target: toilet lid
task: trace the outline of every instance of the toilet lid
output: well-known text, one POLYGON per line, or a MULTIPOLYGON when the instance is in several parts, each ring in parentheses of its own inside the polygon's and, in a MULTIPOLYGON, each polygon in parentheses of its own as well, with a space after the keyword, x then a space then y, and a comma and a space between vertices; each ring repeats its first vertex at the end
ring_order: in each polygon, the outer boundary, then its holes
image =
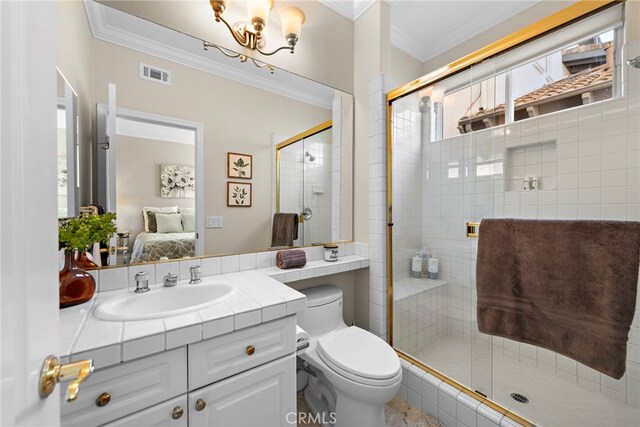
POLYGON ((392 382, 401 370, 401 366, 397 354, 386 342, 374 335, 357 327, 353 326, 330 333, 319 339, 317 345, 318 354, 324 362, 337 372, 357 382, 374 385, 387 385, 392 382))

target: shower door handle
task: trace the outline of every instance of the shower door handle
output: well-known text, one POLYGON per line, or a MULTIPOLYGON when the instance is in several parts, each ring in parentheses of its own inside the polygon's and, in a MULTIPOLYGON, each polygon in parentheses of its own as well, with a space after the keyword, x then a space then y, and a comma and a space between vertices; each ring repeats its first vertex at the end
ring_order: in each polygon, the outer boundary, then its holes
POLYGON ((311 219, 313 214, 312 210, 309 207, 305 207, 302 212, 301 214, 305 221, 307 221, 311 219))

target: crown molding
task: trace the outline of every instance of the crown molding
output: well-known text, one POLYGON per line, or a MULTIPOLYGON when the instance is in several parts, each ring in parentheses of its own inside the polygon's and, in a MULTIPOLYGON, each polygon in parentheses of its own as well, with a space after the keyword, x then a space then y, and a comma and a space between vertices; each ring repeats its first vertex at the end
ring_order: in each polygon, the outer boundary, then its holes
POLYGON ((376 0, 317 0, 322 4, 331 9, 337 13, 350 20, 353 21, 357 20, 364 12, 376 2, 376 0))
POLYGON ((422 63, 426 62, 431 56, 426 45, 399 27, 392 25, 390 31, 391 45, 402 51, 408 55, 422 63))
POLYGON ((374 4, 375 4, 376 0, 357 0, 353 2, 354 13, 353 11, 354 15, 353 21, 357 20, 360 16, 374 4))
MULTIPOLYGON (((108 42, 196 69, 221 77, 271 92, 312 105, 330 110, 332 106, 332 99, 323 100, 313 91, 306 92, 298 89, 293 89, 284 82, 280 82, 274 79, 270 73, 267 77, 251 74, 239 68, 233 67, 211 59, 175 48, 158 40, 152 40, 108 24, 104 6, 91 0, 83 0, 91 32, 94 38, 108 42)), ((210 55, 220 54, 215 49, 210 49, 210 55)), ((169 29, 165 31, 173 31, 169 29)), ((188 37, 184 35, 179 36, 188 37)))

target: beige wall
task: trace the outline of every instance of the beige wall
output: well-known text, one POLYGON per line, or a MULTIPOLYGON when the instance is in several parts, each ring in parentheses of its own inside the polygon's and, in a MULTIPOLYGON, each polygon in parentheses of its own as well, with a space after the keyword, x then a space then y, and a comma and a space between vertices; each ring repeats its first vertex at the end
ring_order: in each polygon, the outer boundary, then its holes
POLYGON ((575 3, 575 0, 544 0, 537 4, 505 21, 495 26, 488 22, 486 26, 487 30, 469 40, 446 52, 428 61, 423 64, 423 74, 426 74, 440 67, 452 62, 518 30, 536 22, 575 3))
POLYGON ((205 254, 237 253, 265 248, 270 245, 271 201, 271 134, 294 135, 331 118, 330 111, 177 64, 108 43, 96 40, 93 54, 95 102, 104 103, 108 102, 107 83, 115 83, 117 87, 117 106, 202 123, 204 127, 204 216, 224 216, 224 228, 205 230, 205 254), (226 173, 227 155, 229 151, 253 155, 253 196, 251 208, 227 208, 226 203, 226 173), (140 61, 172 70, 172 85, 168 86, 140 79, 137 74, 140 61))
POLYGON ((142 206, 160 207, 165 206, 177 206, 185 208, 195 208, 195 198, 170 198, 160 197, 160 164, 194 165, 195 152, 193 145, 131 137, 119 136, 116 162, 117 226, 120 231, 130 231, 130 245, 132 245, 136 235, 143 231, 142 206))
MULTIPOLYGON (((286 44, 280 28, 277 12, 280 7, 290 4, 298 6, 305 12, 306 18, 302 28, 302 32, 294 56, 285 51, 272 56, 266 57, 252 51, 242 52, 292 72, 353 94, 353 76, 354 32, 353 23, 317 1, 293 1, 279 0, 271 14, 265 34, 267 38, 266 50, 271 50, 286 44)), ((178 30, 184 33, 219 45, 238 52, 240 47, 232 38, 224 24, 215 22, 213 12, 208 1, 137 1, 109 0, 100 2, 123 11, 178 30)), ((243 2, 231 2, 229 9, 223 16, 232 23, 238 20, 246 20, 246 10, 243 2)))
MULTIPOLYGON (((79 174, 81 183, 91 183, 91 160, 92 152, 91 148, 92 132, 91 109, 92 87, 91 80, 92 72, 91 55, 93 47, 93 42, 86 19, 86 15, 81 1, 57 1, 57 65, 59 70, 63 74, 78 96, 78 111, 80 151, 79 156, 80 167, 79 174), (68 25, 69 22, 85 23, 81 25, 68 25)), ((91 188, 87 185, 81 185, 79 195, 80 206, 91 203, 91 188)))
POLYGON ((368 222, 369 200, 368 188, 369 124, 369 81, 382 72, 382 56, 381 52, 382 40, 382 15, 383 3, 378 2, 373 5, 355 22, 354 49, 354 96, 355 100, 354 169, 354 241, 368 242, 368 222))
POLYGON ((421 77, 424 74, 423 69, 423 64, 418 60, 409 55, 403 51, 392 46, 390 49, 390 72, 389 72, 393 87, 399 86, 421 77))

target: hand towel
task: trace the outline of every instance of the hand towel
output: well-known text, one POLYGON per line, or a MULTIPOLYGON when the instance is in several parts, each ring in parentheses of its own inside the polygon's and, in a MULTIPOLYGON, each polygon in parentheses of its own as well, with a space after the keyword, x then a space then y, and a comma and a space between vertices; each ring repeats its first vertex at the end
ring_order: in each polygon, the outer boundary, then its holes
POLYGON ((272 240, 271 247, 286 246, 293 246, 293 241, 298 239, 298 215, 293 213, 276 213, 273 218, 272 233, 272 240))
POLYGON ((278 251, 276 255, 276 264, 277 268, 286 269, 306 266, 306 253, 302 250, 286 250, 282 251, 278 251))
POLYGON ((640 257, 640 223, 619 221, 579 221, 486 219, 481 222, 479 236, 476 273, 477 289, 477 318, 479 331, 546 348, 564 355, 614 378, 621 378, 625 371, 628 336, 635 309, 640 257))

